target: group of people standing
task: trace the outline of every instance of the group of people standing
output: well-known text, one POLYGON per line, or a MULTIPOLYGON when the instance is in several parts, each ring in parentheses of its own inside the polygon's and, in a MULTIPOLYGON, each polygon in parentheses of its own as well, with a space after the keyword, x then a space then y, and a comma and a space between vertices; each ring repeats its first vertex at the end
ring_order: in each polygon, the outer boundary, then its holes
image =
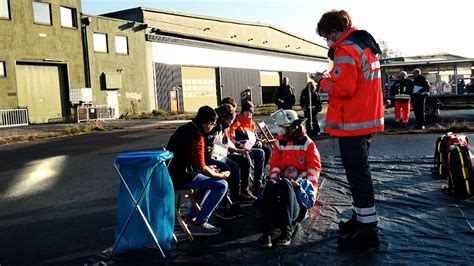
POLYGON ((425 117, 425 107, 426 99, 429 93, 430 86, 429 82, 425 77, 421 75, 421 69, 414 69, 412 72, 413 76, 413 80, 408 78, 408 75, 406 71, 401 71, 398 76, 398 80, 391 86, 391 91, 395 99, 395 121, 393 127, 395 128, 408 126, 410 110, 410 101, 412 104, 416 119, 416 129, 425 129, 426 118, 425 117))
MULTIPOLYGON (((318 125, 312 119, 300 118, 291 108, 294 104, 294 93, 286 77, 280 87, 282 94, 277 93, 275 97, 279 110, 271 115, 279 130, 276 142, 266 145, 257 137, 255 123, 252 118, 253 104, 247 101, 243 101, 239 114, 235 116, 236 104, 232 99, 224 99, 216 110, 208 106, 202 106, 192 121, 178 128, 170 138, 167 149, 174 153, 174 158, 168 167, 175 189, 192 188, 197 189, 196 197, 201 207, 200 213, 191 212, 192 220, 190 231, 196 235, 212 235, 220 233, 221 229, 208 223, 210 215, 219 205, 234 217, 240 214, 239 200, 259 198, 263 224, 262 235, 257 242, 263 247, 286 246, 291 243, 291 236, 296 224, 308 216, 308 212, 315 204, 321 170, 321 158, 315 142, 307 135, 308 124, 318 125), (228 190, 233 203, 230 207, 221 202, 228 190), (253 188, 249 187, 249 172, 252 167, 254 172, 253 188), (272 230, 279 226, 281 235, 273 240, 272 230), (268 161, 270 165, 269 175, 264 175, 263 171, 268 161), (223 149, 225 155, 220 158, 214 151, 223 149)), ((384 112, 378 56, 381 52, 379 46, 368 32, 354 28, 349 14, 343 10, 324 13, 317 26, 317 33, 328 40, 329 56, 335 63, 330 73, 318 72, 309 75, 329 96, 325 132, 339 139, 340 154, 352 195, 353 211, 351 219, 338 223, 342 235, 337 242, 340 248, 376 247, 379 243, 377 226, 378 218, 375 208, 374 192, 368 158, 371 135, 384 130, 384 112)), ((306 103, 317 102, 312 93, 316 92, 316 84, 308 83, 307 90, 302 93, 302 100, 306 107, 305 113, 317 114, 318 108, 312 110, 306 103)))
MULTIPOLYGON (((305 88, 301 91, 300 100, 300 105, 304 113, 304 117, 308 120, 306 123, 306 128, 308 135, 315 136, 320 134, 320 127, 317 118, 318 113, 322 111, 322 104, 321 99, 318 88, 316 83, 312 82, 308 82, 305 88)), ((296 98, 295 94, 294 89, 289 83, 289 77, 283 77, 282 82, 280 86, 275 92, 273 96, 273 100, 276 105, 278 109, 287 110, 291 110, 295 104, 296 98)))

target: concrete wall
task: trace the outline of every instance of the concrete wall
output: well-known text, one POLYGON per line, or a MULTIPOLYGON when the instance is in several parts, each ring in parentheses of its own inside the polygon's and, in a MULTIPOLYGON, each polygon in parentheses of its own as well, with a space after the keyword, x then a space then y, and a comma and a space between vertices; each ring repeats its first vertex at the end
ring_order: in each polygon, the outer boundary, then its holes
POLYGON ((107 98, 108 87, 103 76, 114 76, 122 80, 121 88, 112 88, 112 90, 118 90, 119 106, 119 110, 120 114, 129 114, 152 111, 150 101, 154 100, 149 98, 147 74, 152 75, 154 73, 147 73, 146 59, 145 28, 142 23, 130 23, 126 21, 109 18, 90 16, 90 24, 85 27, 89 57, 90 62, 91 84, 93 91, 93 100, 95 105, 104 105, 108 103, 107 98), (93 33, 101 33, 107 35, 108 53, 94 51, 93 33), (115 36, 123 36, 127 37, 128 49, 128 54, 120 54, 116 52, 115 36))
POLYGON ((166 35, 181 36, 186 36, 186 38, 204 40, 217 43, 223 43, 238 46, 293 54, 326 58, 327 48, 325 47, 297 36, 268 24, 264 24, 239 21, 221 18, 165 11, 149 8, 135 8, 106 14, 104 16, 112 17, 137 21, 147 23, 150 28, 156 29, 157 33, 166 35))
POLYGON ((67 65, 68 78, 69 88, 75 88, 84 87, 84 63, 83 65, 81 34, 79 16, 81 8, 81 0, 50 0, 52 25, 47 25, 35 24, 33 18, 33 1, 21 0, 10 0, 10 19, 0 19, 0 61, 5 61, 6 67, 7 77, 0 79, 0 109, 14 108, 18 107, 17 90, 17 85, 15 71, 15 66, 17 62, 51 63, 54 62, 67 65), (62 6, 75 9, 77 14, 76 19, 77 28, 66 28, 61 26, 60 13, 60 6, 62 6))

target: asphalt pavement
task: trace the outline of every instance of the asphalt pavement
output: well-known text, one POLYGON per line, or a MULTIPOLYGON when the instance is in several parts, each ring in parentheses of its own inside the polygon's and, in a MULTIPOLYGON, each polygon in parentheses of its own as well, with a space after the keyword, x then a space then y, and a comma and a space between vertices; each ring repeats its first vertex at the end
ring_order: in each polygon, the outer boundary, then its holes
MULTIPOLYGON (((107 121, 113 130, 88 134, 5 145, 0 145, 0 265, 29 265, 44 264, 67 265, 146 265, 155 263, 204 264, 302 264, 382 264, 386 263, 405 264, 419 263, 473 264, 474 258, 469 253, 461 252, 455 256, 440 247, 456 243, 467 250, 471 247, 469 223, 474 224, 473 201, 452 201, 440 192, 443 181, 433 179, 429 173, 437 134, 378 134, 373 139, 370 154, 377 191, 381 193, 376 202, 381 208, 382 248, 374 252, 341 253, 336 250, 335 243, 337 220, 347 215, 349 207, 349 193, 338 158, 338 143, 336 139, 323 135, 314 138, 322 156, 324 172, 321 193, 321 205, 316 208, 310 219, 299 232, 290 248, 284 249, 261 250, 255 244, 258 234, 258 223, 252 206, 244 206, 245 218, 228 223, 216 222, 223 227, 225 233, 215 238, 199 238, 193 243, 187 242, 180 234, 180 245, 174 245, 166 261, 153 249, 129 253, 112 260, 101 252, 113 246, 117 195, 119 179, 113 167, 113 161, 120 152, 155 149, 166 144, 174 126, 187 121, 161 121, 150 119, 139 120, 107 121), (409 209, 408 219, 396 217, 398 207, 409 209), (423 224, 427 231, 418 230, 413 224, 423 224), (439 218, 441 212, 452 219, 439 218), (407 250, 414 242, 418 248, 407 250), (451 223, 457 227, 445 227, 451 223), (171 123, 170 129, 165 129, 171 123)), ((71 124, 56 125, 36 125, 18 128, 1 129, 2 134, 37 134, 75 125, 71 124)), ((455 117, 459 121, 473 119, 471 110, 448 111, 436 121, 429 123, 434 127, 452 122, 455 117)), ((268 117, 256 117, 256 121, 263 118, 272 128, 272 120, 268 117)), ((393 117, 389 114, 385 117, 388 125, 393 117)), ((474 134, 467 134, 473 140, 474 134)))

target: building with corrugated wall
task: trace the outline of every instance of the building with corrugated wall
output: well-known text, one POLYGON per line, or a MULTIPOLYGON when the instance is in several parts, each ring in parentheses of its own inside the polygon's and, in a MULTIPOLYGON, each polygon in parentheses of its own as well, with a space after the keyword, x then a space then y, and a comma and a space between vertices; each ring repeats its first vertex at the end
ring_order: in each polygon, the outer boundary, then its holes
POLYGON ((104 16, 139 22, 147 25, 146 34, 147 59, 151 73, 148 77, 149 81, 149 89, 153 90, 155 102, 150 101, 150 109, 162 109, 172 111, 195 111, 202 105, 216 106, 223 97, 232 97, 238 100, 243 89, 251 89, 252 100, 256 105, 272 102, 272 96, 283 76, 287 76, 294 87, 298 99, 301 90, 308 81, 307 73, 327 68, 327 48, 284 31, 270 25, 251 23, 226 19, 169 12, 141 7, 105 14, 104 16))

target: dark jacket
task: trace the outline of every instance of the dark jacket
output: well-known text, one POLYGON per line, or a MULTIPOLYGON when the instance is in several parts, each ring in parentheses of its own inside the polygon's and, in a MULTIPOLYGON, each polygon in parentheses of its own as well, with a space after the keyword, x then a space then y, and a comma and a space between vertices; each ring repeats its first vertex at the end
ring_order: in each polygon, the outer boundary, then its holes
MULTIPOLYGON (((225 122, 220 119, 218 119, 216 126, 208 133, 204 135, 204 139, 206 156, 208 159, 211 155, 215 140, 217 134, 221 132, 222 132, 230 126, 225 122)), ((228 140, 226 139, 224 143, 225 144, 227 144, 228 140)))
POLYGON ((412 92, 413 92, 413 81, 405 78, 406 79, 400 79, 396 80, 394 84, 391 87, 391 92, 395 97, 395 101, 402 102, 407 102, 410 100, 412 92))
MULTIPOLYGON (((316 91, 311 93, 311 101, 313 113, 313 115, 321 111, 322 107, 320 98, 319 93, 316 91)), ((309 108, 310 104, 308 90, 309 90, 307 87, 302 90, 300 97, 300 106, 302 107, 303 111, 308 111, 309 113, 309 108)))
POLYGON ((278 109, 284 109, 284 110, 288 109, 292 109, 292 108, 295 104, 295 96, 293 87, 290 86, 292 85, 280 85, 280 86, 277 90, 273 96, 274 103, 277 105, 278 109))
POLYGON ((199 126, 193 122, 190 122, 179 127, 170 138, 166 149, 173 152, 174 156, 169 165, 168 170, 175 188, 178 188, 183 185, 192 181, 197 174, 193 167, 194 159, 191 153, 191 147, 197 139, 203 136, 203 130, 199 128, 199 126))
POLYGON ((429 93, 430 85, 425 76, 419 75, 413 81, 413 93, 424 94, 425 94, 429 93), (416 87, 415 86, 421 87, 421 89, 417 92, 415 92, 416 87))

